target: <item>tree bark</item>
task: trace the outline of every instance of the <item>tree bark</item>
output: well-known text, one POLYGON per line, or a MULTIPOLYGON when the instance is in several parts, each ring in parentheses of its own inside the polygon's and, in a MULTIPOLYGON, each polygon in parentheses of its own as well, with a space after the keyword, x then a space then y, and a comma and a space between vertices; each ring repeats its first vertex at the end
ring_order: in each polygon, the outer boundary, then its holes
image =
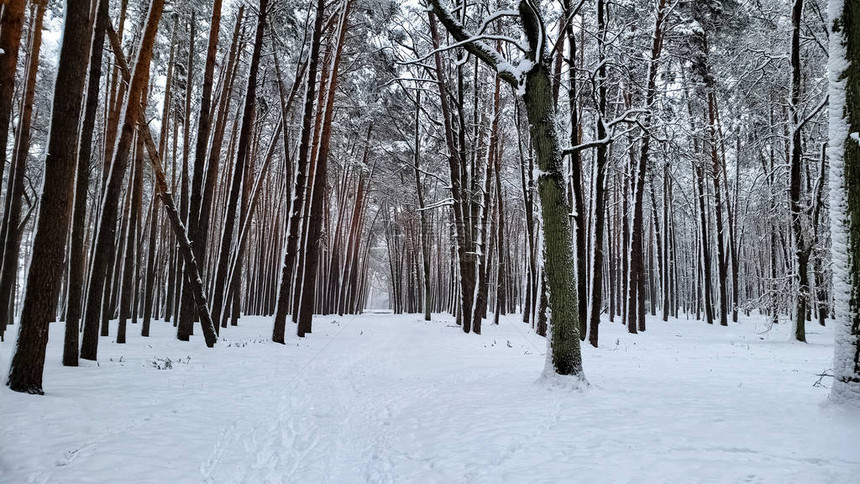
POLYGON ((6 164, 8 136, 12 111, 15 79, 25 11, 27 2, 23 0, 8 0, 3 6, 0 18, 0 179, 2 179, 6 164))
POLYGON ((17 342, 11 361, 7 384, 14 391, 43 395, 42 380, 49 325, 54 320, 62 273, 56 269, 63 265, 71 213, 79 126, 86 74, 90 25, 90 2, 86 0, 67 0, 66 5, 65 21, 52 106, 52 117, 44 173, 44 178, 32 249, 32 263, 28 273, 17 342))
POLYGON ((305 96, 302 119, 302 123, 296 168, 296 177, 290 211, 288 237, 282 268, 273 328, 273 341, 284 344, 284 340, 286 321, 290 308, 290 282, 292 278, 298 246, 299 236, 299 224, 301 217, 309 155, 309 149, 316 94, 316 82, 325 6, 325 0, 318 0, 309 56, 308 63, 305 96))
POLYGON ((228 264, 230 259, 238 200, 242 184, 245 164, 248 158, 252 124, 255 116, 257 80, 268 6, 268 0, 260 0, 254 45, 249 67, 249 74, 244 107, 242 117, 242 126, 239 134, 237 158, 233 173, 221 237, 218 256, 218 263, 215 275, 215 285, 213 296, 213 319, 218 324, 224 307, 224 301, 228 264))
POLYGON ((338 33, 332 66, 330 70, 322 128, 316 162, 316 169, 310 203, 309 229, 305 249, 304 275, 302 279, 301 296, 298 321, 297 334, 300 338, 312 330, 312 320, 317 287, 316 281, 319 256, 320 235, 322 226, 323 204, 326 195, 327 183, 327 170, 330 140, 334 111, 334 100, 336 92, 340 62, 348 28, 349 17, 353 1, 347 0, 342 9, 338 29, 338 33))
POLYGON ((854 0, 834 1, 830 8, 829 51, 833 59, 830 65, 830 192, 835 324, 834 382, 830 394, 831 402, 860 408, 860 206, 860 146, 854 133, 860 132, 860 2, 854 0))
POLYGON ((801 129, 800 121, 801 97, 800 33, 803 8, 803 0, 795 0, 792 9, 792 36, 790 57, 792 68, 790 105, 791 124, 791 142, 789 187, 791 226, 795 244, 795 256, 797 263, 797 270, 798 290, 795 301, 794 326, 794 340, 806 342, 805 327, 807 308, 809 297, 808 267, 809 257, 806 238, 803 231, 803 211, 801 197, 801 176, 803 160, 801 129))
MULTIPOLYGON (((114 245, 119 197, 122 189, 122 183, 128 163, 129 152, 138 117, 141 116, 141 94, 147 87, 149 76, 149 69, 156 32, 163 8, 164 0, 151 0, 149 11, 137 51, 137 58, 131 79, 124 111, 122 128, 114 149, 110 172, 102 201, 102 208, 99 220, 90 273, 81 354, 81 358, 92 360, 97 359, 98 331, 102 299, 110 261, 114 253, 114 245)), ((114 55, 122 56, 122 51, 114 48, 114 55)))
POLYGON ((14 307, 10 308, 10 304, 14 304, 19 261, 21 232, 19 228, 24 191, 25 176, 30 147, 30 132, 42 34, 42 26, 47 0, 42 0, 37 3, 29 52, 29 63, 26 74, 23 108, 20 116, 7 187, 8 204, 4 216, 6 222, 4 246, 0 276, 0 340, 2 340, 7 324, 14 315, 14 307))

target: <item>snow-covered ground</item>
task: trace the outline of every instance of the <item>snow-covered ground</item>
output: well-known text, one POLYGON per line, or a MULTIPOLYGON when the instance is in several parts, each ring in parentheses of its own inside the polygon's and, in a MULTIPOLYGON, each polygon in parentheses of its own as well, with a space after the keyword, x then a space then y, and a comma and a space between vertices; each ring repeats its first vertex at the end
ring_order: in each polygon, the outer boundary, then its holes
MULTIPOLYGON (((485 324, 483 335, 464 335, 445 314, 428 323, 413 315, 366 315, 355 317, 317 316, 314 333, 305 339, 289 338, 286 346, 269 343, 270 323, 266 318, 246 317, 238 328, 228 328, 216 348, 206 349, 197 335, 189 344, 174 340, 172 324, 157 323, 149 340, 137 336, 138 327, 130 326, 128 345, 101 339, 99 364, 84 361, 79 369, 60 366, 63 325, 52 324, 43 398, 0 389, 0 482, 116 483, 273 482, 317 483, 388 482, 422 483, 489 482, 687 482, 850 483, 860 477, 860 415, 826 405, 827 389, 815 383, 832 362, 832 330, 811 325, 810 344, 788 343, 789 325, 781 324, 768 331, 763 319, 747 320, 726 328, 682 320, 665 323, 650 319, 647 333, 629 336, 619 323, 601 325, 602 348, 584 347, 584 364, 591 386, 583 392, 554 387, 538 381, 544 364, 545 342, 514 316, 503 317, 500 326, 485 324)), ((7 368, 11 343, 0 344, 0 368, 7 368)))

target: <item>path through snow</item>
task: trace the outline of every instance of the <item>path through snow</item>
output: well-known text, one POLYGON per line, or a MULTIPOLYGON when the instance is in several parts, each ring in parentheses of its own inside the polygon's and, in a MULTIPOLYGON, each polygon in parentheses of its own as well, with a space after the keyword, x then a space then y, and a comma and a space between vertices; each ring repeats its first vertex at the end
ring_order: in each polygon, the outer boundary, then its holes
MULTIPOLYGON (((484 335, 463 335, 447 315, 436 315, 430 324, 413 315, 365 315, 357 317, 318 316, 314 333, 302 341, 292 336, 285 347, 268 342, 269 319, 250 316, 228 330, 215 349, 207 350, 196 335, 189 344, 172 339, 173 325, 157 322, 150 340, 131 335, 126 346, 102 338, 99 364, 84 362, 79 369, 60 367, 63 325, 52 324, 43 398, 0 391, 0 482, 227 482, 268 483, 433 482, 702 482, 847 483, 860 474, 860 416, 824 405, 827 389, 813 385, 832 360, 832 331, 811 325, 810 345, 789 343, 787 324, 765 332, 764 320, 750 320, 725 328, 681 320, 665 323, 649 319, 648 333, 628 336, 620 324, 603 323, 601 349, 584 348, 584 363, 591 387, 582 392, 550 388, 537 381, 544 363, 544 341, 513 316, 503 317, 501 326, 484 325, 484 335)), ((0 367, 7 367, 11 344, 0 343, 0 367)))

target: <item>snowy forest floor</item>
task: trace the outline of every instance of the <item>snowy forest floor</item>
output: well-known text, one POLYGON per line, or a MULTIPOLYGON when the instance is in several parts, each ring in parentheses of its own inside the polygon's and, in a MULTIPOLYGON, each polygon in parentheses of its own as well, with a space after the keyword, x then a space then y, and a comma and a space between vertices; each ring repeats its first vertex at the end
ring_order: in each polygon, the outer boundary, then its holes
MULTIPOLYGON (((500 326, 485 323, 483 336, 463 335, 448 315, 434 315, 434 322, 424 322, 419 315, 366 314, 358 317, 317 316, 313 334, 305 339, 289 338, 286 347, 269 342, 270 318, 245 317, 238 328, 228 328, 214 350, 205 348, 198 333, 189 344, 174 340, 172 324, 155 322, 151 339, 138 337, 139 326, 129 326, 129 344, 119 345, 102 337, 99 363, 83 362, 80 369, 61 367, 63 325, 51 325, 43 398, 0 390, 0 482, 122 483, 141 482, 295 482, 299 483, 400 482, 701 482, 848 483, 860 474, 860 415, 826 405, 827 389, 814 384, 832 361, 832 329, 810 324, 809 344, 789 343, 790 324, 775 325, 768 333, 765 319, 746 319, 727 328, 682 319, 665 323, 649 317, 647 333, 629 336, 619 323, 601 325, 602 348, 583 347, 585 371, 591 385, 585 392, 554 387, 538 380, 544 364, 545 341, 513 316, 502 317, 500 326)), ((0 348, 0 368, 7 368, 16 325, 0 348)))

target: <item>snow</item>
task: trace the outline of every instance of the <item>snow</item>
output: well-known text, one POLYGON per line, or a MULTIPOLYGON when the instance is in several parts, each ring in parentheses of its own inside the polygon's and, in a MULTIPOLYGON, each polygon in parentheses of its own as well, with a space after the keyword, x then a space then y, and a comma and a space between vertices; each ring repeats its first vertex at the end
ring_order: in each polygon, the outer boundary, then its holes
MULTIPOLYGON (((856 413, 825 404, 828 389, 814 384, 831 363, 833 334, 829 328, 810 327, 809 344, 789 343, 790 324, 776 325, 769 333, 763 317, 724 328, 697 322, 648 320, 648 332, 629 336, 622 324, 602 324, 602 348, 583 347, 583 359, 591 386, 577 391, 553 386, 541 379, 546 342, 515 316, 502 316, 500 325, 484 324, 484 335, 463 334, 448 315, 434 315, 434 322, 423 322, 421 315, 368 314, 356 317, 316 316, 314 333, 301 341, 292 336, 284 346, 269 342, 270 318, 244 317, 238 327, 226 328, 216 348, 206 349, 198 332, 190 342, 175 341, 171 323, 154 322, 151 338, 135 337, 133 328, 127 345, 102 340, 99 363, 83 362, 80 368, 60 367, 63 325, 51 324, 43 398, 0 389, 0 482, 337 482, 442 482, 669 482, 852 482, 860 470, 860 419, 856 413)), ((11 345, 0 343, 0 368, 7 365, 11 345)))

